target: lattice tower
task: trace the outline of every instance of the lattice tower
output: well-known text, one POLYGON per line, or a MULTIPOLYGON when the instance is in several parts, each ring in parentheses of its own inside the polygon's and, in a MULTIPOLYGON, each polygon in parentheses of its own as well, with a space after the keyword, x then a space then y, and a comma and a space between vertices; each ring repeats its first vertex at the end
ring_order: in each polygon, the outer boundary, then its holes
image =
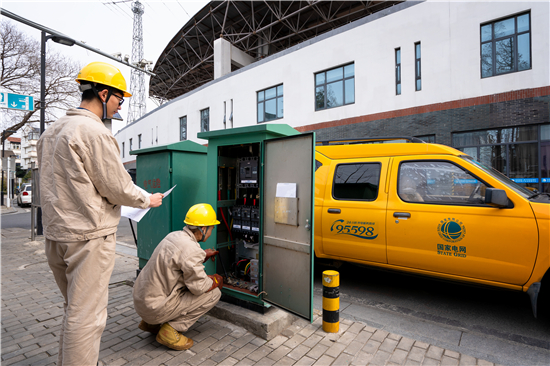
MULTIPOLYGON (((127 125, 138 119, 146 113, 145 79, 145 74, 142 72, 135 69, 131 70, 130 92, 132 95, 130 102, 127 120, 127 125)), ((143 33, 142 16, 144 12, 144 5, 137 0, 132 3, 132 12, 134 13, 133 34, 132 48, 131 63, 140 63, 143 59, 143 33)))

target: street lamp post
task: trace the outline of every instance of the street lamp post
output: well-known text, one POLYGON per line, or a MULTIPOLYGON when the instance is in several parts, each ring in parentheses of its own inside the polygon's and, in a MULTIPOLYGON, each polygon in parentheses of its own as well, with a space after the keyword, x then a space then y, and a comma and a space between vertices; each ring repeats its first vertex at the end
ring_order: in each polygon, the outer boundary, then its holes
MULTIPOLYGON (((40 134, 41 136, 45 129, 45 100, 46 94, 45 90, 46 76, 46 42, 50 39, 57 43, 62 44, 69 47, 74 45, 75 41, 67 37, 56 35, 46 35, 46 31, 42 30, 41 33, 41 71, 40 94, 40 134)), ((43 235, 42 216, 41 207, 39 206, 37 209, 37 235, 43 235)), ((35 185, 38 185, 38 182, 35 182, 35 185)))

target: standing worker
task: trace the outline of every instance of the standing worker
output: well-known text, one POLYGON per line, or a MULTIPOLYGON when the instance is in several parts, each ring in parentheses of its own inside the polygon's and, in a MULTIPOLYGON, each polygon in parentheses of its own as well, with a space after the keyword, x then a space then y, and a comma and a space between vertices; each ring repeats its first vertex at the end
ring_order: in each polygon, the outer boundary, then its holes
POLYGON ((211 276, 205 273, 203 264, 210 258, 214 259, 219 252, 211 249, 202 250, 199 242, 204 242, 209 238, 215 225, 220 223, 216 218, 216 214, 211 205, 207 204, 198 204, 191 207, 187 213, 184 221, 186 225, 183 230, 170 233, 159 243, 148 262, 139 275, 134 286, 134 308, 143 320, 139 323, 139 328, 157 335, 156 341, 174 350, 185 350, 192 347, 194 341, 180 334, 185 332, 203 315, 216 305, 220 298, 224 279, 219 275, 215 274, 211 276))
POLYGON ((157 207, 162 204, 163 196, 160 192, 147 197, 135 186, 122 165, 118 143, 101 120, 111 118, 120 109, 125 97, 130 97, 124 77, 117 68, 107 63, 93 62, 83 68, 76 78, 82 92, 82 101, 79 108, 68 110, 65 116, 50 125, 40 138, 37 145, 40 177, 40 200, 43 216, 46 255, 57 284, 65 300, 63 321, 60 333, 58 366, 79 365, 97 365, 101 335, 106 325, 109 281, 115 262, 116 233, 120 218, 120 205, 142 208, 157 207))

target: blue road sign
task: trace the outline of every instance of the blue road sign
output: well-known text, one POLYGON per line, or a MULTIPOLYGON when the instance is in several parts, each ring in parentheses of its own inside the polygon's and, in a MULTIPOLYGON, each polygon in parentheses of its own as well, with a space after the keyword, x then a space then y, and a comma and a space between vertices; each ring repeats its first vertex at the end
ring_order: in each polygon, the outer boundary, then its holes
POLYGON ((17 109, 15 110, 34 111, 34 99, 32 96, 17 94, 6 92, 0 92, 0 108, 17 109))

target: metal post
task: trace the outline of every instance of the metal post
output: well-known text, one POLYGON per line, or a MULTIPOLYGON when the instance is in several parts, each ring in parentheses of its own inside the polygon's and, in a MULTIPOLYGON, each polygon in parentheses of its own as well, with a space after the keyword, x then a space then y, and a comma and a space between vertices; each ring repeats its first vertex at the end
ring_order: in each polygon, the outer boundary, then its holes
POLYGON ((322 278, 323 288, 323 320, 322 327, 325 332, 330 333, 337 333, 339 330, 339 275, 338 271, 328 270, 323 272, 322 278))
MULTIPOLYGON (((41 74, 40 97, 40 137, 45 129, 45 93, 46 67, 45 63, 46 45, 47 38, 46 37, 46 33, 43 29, 41 32, 41 74)), ((38 207, 36 217, 37 225, 37 235, 43 235, 42 214, 41 207, 38 207)), ((33 180, 33 191, 37 188, 39 183, 33 180)))
MULTIPOLYGON (((3 194, 4 188, 4 171, 5 167, 2 165, 2 176, 0 198, 0 205, 4 206, 4 192, 3 194)), ((3 158, 4 158, 5 142, 5 129, 2 133, 2 164, 3 164, 4 163, 3 158)))

